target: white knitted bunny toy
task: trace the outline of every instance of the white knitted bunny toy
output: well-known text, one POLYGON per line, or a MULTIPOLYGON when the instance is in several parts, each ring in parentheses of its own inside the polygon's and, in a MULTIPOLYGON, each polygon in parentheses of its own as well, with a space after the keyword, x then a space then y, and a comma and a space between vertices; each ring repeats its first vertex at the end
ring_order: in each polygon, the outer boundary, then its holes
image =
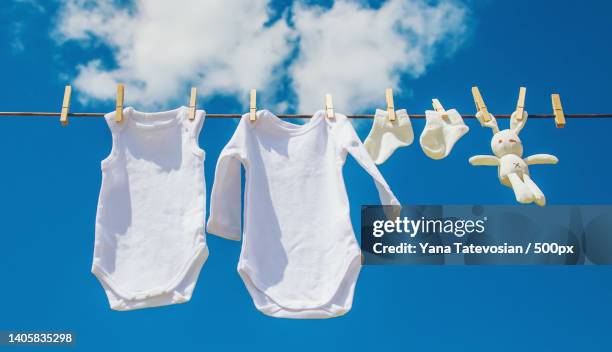
POLYGON ((478 112, 476 116, 482 125, 491 128, 494 134, 491 145, 494 155, 480 155, 474 156, 469 159, 470 164, 477 166, 498 166, 498 176, 501 183, 513 189, 518 202, 523 203, 529 203, 534 202, 540 206, 544 206, 546 202, 545 196, 529 175, 528 165, 537 164, 555 164, 559 161, 554 155, 546 154, 536 154, 522 159, 523 147, 518 135, 526 123, 528 115, 525 110, 522 121, 517 120, 516 112, 512 114, 510 124, 510 129, 500 131, 494 116, 489 114, 491 120, 485 123, 482 112, 478 112))

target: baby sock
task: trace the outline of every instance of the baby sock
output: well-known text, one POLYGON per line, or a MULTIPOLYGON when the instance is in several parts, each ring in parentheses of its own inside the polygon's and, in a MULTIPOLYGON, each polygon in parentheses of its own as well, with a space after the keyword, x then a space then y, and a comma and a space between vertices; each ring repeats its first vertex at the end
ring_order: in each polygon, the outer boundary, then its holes
POLYGON ((469 131, 469 127, 464 122, 461 116, 454 108, 445 112, 448 116, 448 121, 443 118, 441 113, 434 111, 426 110, 426 125, 420 137, 420 144, 425 154, 432 159, 442 159, 449 155, 455 143, 465 134, 469 131))
POLYGON ((377 109, 374 118, 372 128, 364 143, 364 145, 369 154, 376 164, 382 164, 392 155, 397 148, 407 146, 413 143, 414 138, 414 134, 411 122, 406 109, 396 111, 396 120, 390 121, 388 117, 388 112, 383 110, 377 109))

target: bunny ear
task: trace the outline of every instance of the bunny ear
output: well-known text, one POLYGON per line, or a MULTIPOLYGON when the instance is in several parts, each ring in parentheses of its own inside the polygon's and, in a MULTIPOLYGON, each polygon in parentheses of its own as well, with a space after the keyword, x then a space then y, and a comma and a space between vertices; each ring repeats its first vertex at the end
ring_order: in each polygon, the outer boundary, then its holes
POLYGON ((489 113, 490 120, 487 123, 484 119, 484 115, 483 113, 479 111, 475 115, 479 122, 480 122, 481 126, 491 128, 493 132, 493 134, 495 134, 500 131, 499 130, 498 125, 496 119, 493 115, 489 113))
POLYGON ((521 120, 518 120, 517 114, 516 110, 511 116, 510 121, 510 129, 512 130, 518 135, 525 125, 527 121, 528 115, 527 111, 523 111, 523 116, 521 120))

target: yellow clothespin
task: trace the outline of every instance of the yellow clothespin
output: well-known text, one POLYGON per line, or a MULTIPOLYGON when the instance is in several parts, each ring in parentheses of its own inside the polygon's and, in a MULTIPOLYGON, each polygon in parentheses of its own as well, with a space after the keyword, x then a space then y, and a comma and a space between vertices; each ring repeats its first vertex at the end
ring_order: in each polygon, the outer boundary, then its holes
POLYGON ((68 123, 68 115, 70 110, 71 96, 71 87, 72 86, 69 85, 65 86, 65 90, 63 100, 60 117, 60 121, 62 126, 66 126, 68 123))
POLYGON ((482 113, 482 115, 484 122, 488 122, 491 120, 490 115, 479 90, 478 87, 474 86, 473 88, 472 86, 472 93, 473 97, 476 107, 477 111, 482 113))
POLYGON ((442 118, 448 119, 448 113, 447 115, 446 111, 438 99, 432 99, 432 105, 435 111, 441 114, 442 118))
POLYGON ((255 121, 257 117, 256 112, 257 108, 256 101, 256 89, 251 89, 250 94, 250 111, 249 120, 251 121, 255 121))
POLYGON ((189 117, 188 115, 189 120, 195 120, 197 101, 197 89, 196 87, 192 87, 191 89, 189 107, 189 117))
POLYGON ((522 121, 523 119, 523 115, 525 104, 526 88, 524 87, 520 87, 519 93, 519 97, 517 102, 516 111, 516 116, 518 121, 522 121))
POLYGON ((387 88, 386 91, 386 99, 387 109, 389 121, 395 121, 396 119, 395 109, 394 104, 393 91, 391 88, 387 88))
POLYGON ((551 94, 552 105, 553 107, 553 112, 555 116, 555 123, 557 128, 563 128, 565 125, 566 121, 559 94, 551 94))
POLYGON ((117 87, 116 107, 115 120, 116 123, 120 123, 122 120, 123 115, 124 93, 124 84, 120 83, 117 87))
POLYGON ((333 104, 332 95, 330 94, 326 94, 325 97, 325 107, 326 117, 330 119, 336 118, 335 117, 334 108, 333 104))

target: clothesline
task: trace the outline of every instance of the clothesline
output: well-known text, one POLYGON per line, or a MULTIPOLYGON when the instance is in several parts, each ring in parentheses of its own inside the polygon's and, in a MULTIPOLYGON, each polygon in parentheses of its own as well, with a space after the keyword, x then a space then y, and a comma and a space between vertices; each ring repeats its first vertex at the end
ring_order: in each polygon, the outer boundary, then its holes
MULTIPOLYGON (((66 126, 69 117, 88 117, 95 118, 104 117, 106 113, 90 112, 74 112, 70 111, 72 87, 68 84, 65 88, 61 112, 0 112, 0 117, 60 117, 61 124, 66 126)), ((564 114, 559 94, 551 94, 553 114, 531 114, 528 118, 545 119, 554 119, 556 126, 562 128, 565 124, 565 118, 612 118, 612 113, 599 113, 589 114, 585 113, 575 114, 564 114)), ((478 111, 484 114, 485 122, 489 113, 478 87, 474 86, 471 91, 478 111)), ((125 85, 120 83, 117 88, 116 110, 119 115, 116 121, 121 121, 121 112, 124 105, 124 95, 125 85)), ((390 120, 395 120, 393 92, 391 88, 386 88, 385 95, 390 120)), ((526 88, 521 86, 515 112, 522 116, 525 104, 526 88)), ((189 101, 190 119, 194 116, 197 105, 197 87, 192 87, 189 101)), ((253 120, 257 109, 256 100, 256 90, 251 88, 250 95, 249 111, 253 120)), ((328 117, 333 117, 334 109, 331 94, 325 94, 325 110, 328 117)), ((244 114, 216 114, 206 114, 206 118, 241 118, 244 114)), ((287 119, 292 118, 306 119, 313 117, 309 114, 280 114, 276 117, 287 119)), ((432 104, 435 110, 444 114, 446 111, 438 99, 432 99, 432 104)), ((347 115, 348 118, 357 119, 372 119, 376 115, 368 114, 347 115)), ((425 118, 426 114, 410 114, 410 118, 421 119, 425 118)), ((501 114, 494 117, 501 118, 510 118, 512 114, 501 114)), ((476 115, 463 115, 463 118, 477 119, 476 115)))
MULTIPOLYGON (((0 112, 0 117, 60 117, 62 113, 58 112, 0 112)), ((596 113, 594 114, 582 113, 576 114, 565 114, 565 118, 612 118, 612 113, 596 113)), ((83 117, 96 118, 103 117, 106 113, 88 112, 81 113, 77 112, 72 112, 67 115, 70 117, 83 117)), ((244 114, 215 114, 207 113, 205 118, 241 118, 244 114)), ((313 115, 305 114, 279 114, 278 118, 311 118, 313 115)), ((361 119, 370 119, 375 116, 371 114, 358 114, 356 115, 347 115, 348 118, 361 119)), ((528 118, 540 118, 544 119, 549 118, 554 118, 555 114, 530 114, 528 118)), ((425 118, 425 114, 409 114, 410 118, 425 118)), ((502 114, 500 115, 493 115, 497 118, 510 118, 511 114, 502 114)), ((463 118, 476 118, 476 115, 462 115, 463 118)))

